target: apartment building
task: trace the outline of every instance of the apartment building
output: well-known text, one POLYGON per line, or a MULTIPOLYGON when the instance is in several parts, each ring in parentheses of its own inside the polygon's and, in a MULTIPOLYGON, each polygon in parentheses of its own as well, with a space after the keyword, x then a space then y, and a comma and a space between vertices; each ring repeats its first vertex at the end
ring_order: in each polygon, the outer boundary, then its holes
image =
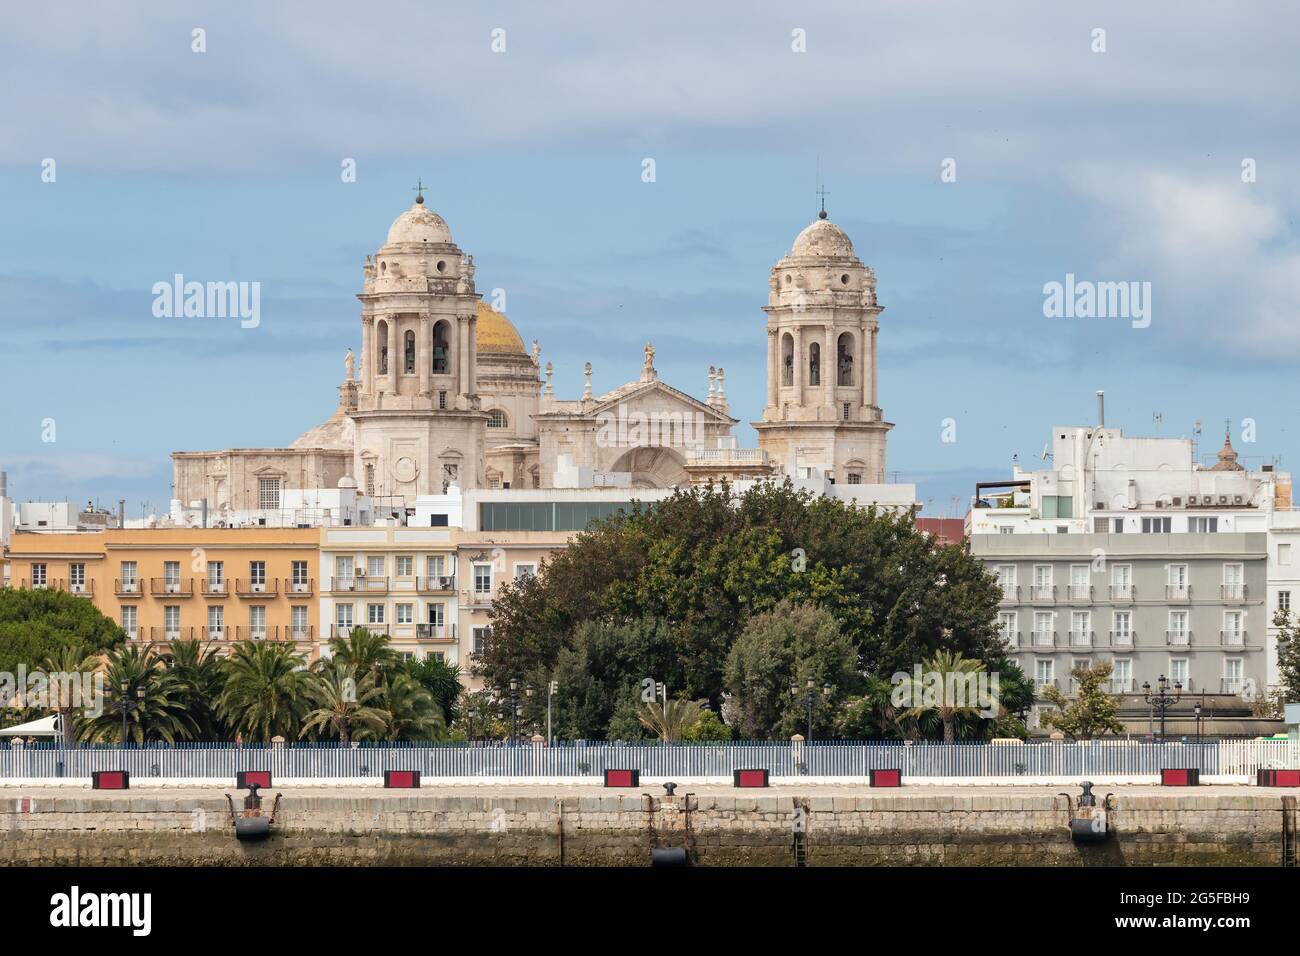
POLYGON ((321 528, 318 534, 323 577, 319 612, 325 628, 322 644, 335 637, 346 637, 356 626, 389 636, 395 650, 405 658, 433 656, 453 664, 461 664, 458 613, 456 530, 450 527, 407 527, 394 524, 389 526, 321 528))
POLYGON ((1241 465, 1228 437, 1211 465, 1199 462, 1190 438, 1132 438, 1104 425, 1104 414, 1097 425, 1053 428, 1049 468, 1031 471, 1015 468, 1011 481, 979 482, 967 523, 972 553, 983 560, 1003 585, 999 625, 1020 666, 1039 688, 1058 686, 1068 694, 1076 689, 1070 674, 1076 665, 1104 660, 1113 663, 1112 692, 1144 699, 1143 684, 1156 685, 1161 675, 1179 683, 1183 695, 1223 711, 1249 712, 1249 703, 1276 681, 1276 641, 1271 619, 1279 601, 1289 601, 1289 587, 1276 586, 1296 576, 1285 538, 1300 532, 1290 519, 1291 477, 1266 464, 1252 471, 1241 465))
POLYGON ((317 597, 319 531, 312 529, 165 529, 112 529, 94 532, 46 533, 14 531, 5 557, 11 586, 19 588, 54 588, 87 597, 107 616, 117 621, 132 641, 163 643, 186 638, 206 641, 287 640, 310 652, 319 637, 317 597))

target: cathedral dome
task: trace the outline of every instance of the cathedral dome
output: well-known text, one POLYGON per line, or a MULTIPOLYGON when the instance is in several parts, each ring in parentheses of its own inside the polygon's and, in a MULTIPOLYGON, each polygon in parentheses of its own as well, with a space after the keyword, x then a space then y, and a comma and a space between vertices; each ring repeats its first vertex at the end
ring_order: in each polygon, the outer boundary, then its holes
POLYGON ((839 257, 854 257, 854 251, 852 242, 844 231, 827 219, 819 218, 799 233, 794 242, 792 249, 792 256, 839 257))
POLYGON ((387 245, 403 243, 423 243, 452 244, 452 238, 448 225, 442 217, 425 206, 421 197, 411 208, 404 212, 395 220, 390 228, 387 239, 387 245))
POLYGON ((289 448, 317 448, 331 450, 352 450, 355 443, 355 422, 346 412, 344 408, 340 406, 329 419, 305 432, 290 444, 289 448))
POLYGON ((489 353, 526 355, 523 341, 516 329, 504 313, 497 310, 487 303, 479 300, 476 311, 477 325, 477 350, 479 354, 489 353))

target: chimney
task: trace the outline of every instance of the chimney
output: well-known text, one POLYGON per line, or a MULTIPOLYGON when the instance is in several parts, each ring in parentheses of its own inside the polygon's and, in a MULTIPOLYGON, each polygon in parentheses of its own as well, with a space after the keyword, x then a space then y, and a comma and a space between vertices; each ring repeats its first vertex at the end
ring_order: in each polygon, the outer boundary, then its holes
POLYGON ((1098 419, 1097 428, 1105 428, 1105 414, 1104 391, 1100 390, 1096 391, 1098 411, 1098 419))

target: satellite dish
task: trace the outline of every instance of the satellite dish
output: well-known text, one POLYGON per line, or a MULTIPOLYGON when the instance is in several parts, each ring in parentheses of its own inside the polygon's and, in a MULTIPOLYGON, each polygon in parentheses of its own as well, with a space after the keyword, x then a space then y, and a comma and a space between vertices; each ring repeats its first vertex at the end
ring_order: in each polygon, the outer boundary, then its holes
POLYGON ((1050 451, 1050 445, 1045 443, 1043 450, 1040 456, 1041 460, 1046 460, 1049 458, 1053 457, 1050 451))

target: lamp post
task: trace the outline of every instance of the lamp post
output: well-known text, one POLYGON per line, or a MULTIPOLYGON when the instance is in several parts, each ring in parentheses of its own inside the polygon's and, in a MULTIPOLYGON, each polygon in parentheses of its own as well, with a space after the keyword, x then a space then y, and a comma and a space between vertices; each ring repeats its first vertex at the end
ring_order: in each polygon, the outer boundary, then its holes
POLYGON ((1196 742, 1198 746, 1198 750, 1201 743, 1202 725, 1202 706, 1199 701, 1194 705, 1195 723, 1195 728, 1196 742))
POLYGON ((512 727, 510 741, 512 745, 516 742, 517 737, 518 717, 518 697, 519 681, 513 677, 509 682, 510 698, 510 708, 512 720, 512 727))
POLYGON ((473 707, 468 707, 466 710, 467 730, 468 742, 472 745, 474 741, 474 733, 473 735, 475 711, 473 707))
MULTIPOLYGON (((535 684, 529 683, 525 689, 525 696, 528 703, 532 700, 536 692, 535 684)), ((525 715, 525 711, 524 707, 520 707, 520 714, 521 720, 525 715)))
POLYGON ((136 688, 137 708, 138 716, 141 729, 142 742, 146 735, 144 708, 145 691, 142 686, 136 688))
POLYGON ((1151 684, 1145 681, 1142 686, 1145 701, 1160 718, 1160 737, 1163 744, 1166 734, 1166 714, 1171 707, 1178 703, 1181 698, 1181 683, 1176 681, 1172 683, 1173 695, 1169 695, 1170 681, 1162 674, 1158 679, 1157 693, 1153 694, 1151 684))
MULTIPOLYGON (((813 715, 813 709, 816 698, 814 693, 815 683, 812 677, 806 679, 804 696, 802 700, 806 708, 808 731, 806 741, 810 745, 812 741, 813 715)), ((823 684, 822 693, 824 698, 829 699, 833 688, 828 684, 823 684)), ((792 684, 790 690, 792 698, 798 699, 798 684, 792 684)))
POLYGON ((121 711, 122 721, 120 742, 121 740, 121 745, 125 750, 127 739, 127 715, 129 683, 124 680, 119 683, 119 703, 121 711))
POLYGON ((548 746, 554 746, 554 742, 552 732, 552 723, 551 719, 552 709, 552 699, 558 690, 558 682, 552 679, 548 684, 547 711, 547 734, 548 746))

